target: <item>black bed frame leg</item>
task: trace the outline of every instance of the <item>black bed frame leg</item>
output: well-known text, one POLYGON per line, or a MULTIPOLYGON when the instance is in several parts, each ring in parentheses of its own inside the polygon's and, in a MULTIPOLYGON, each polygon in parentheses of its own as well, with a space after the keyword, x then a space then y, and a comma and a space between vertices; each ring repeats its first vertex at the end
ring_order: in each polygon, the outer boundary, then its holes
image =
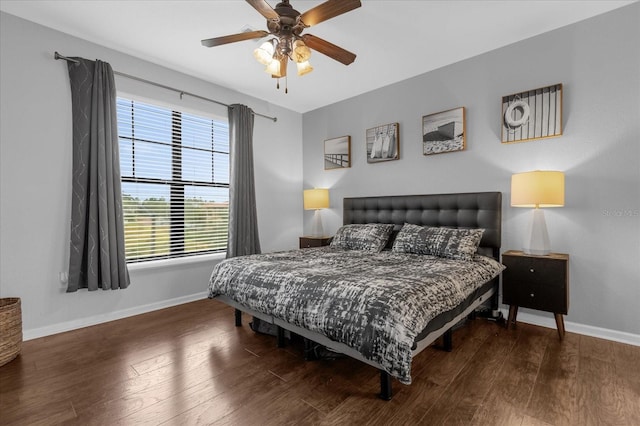
POLYGON ((499 310, 499 296, 498 291, 495 291, 493 295, 492 294, 491 303, 492 315, 495 317, 501 317, 502 315, 500 311, 499 310))
POLYGON ((385 370, 380 370, 380 391, 379 398, 388 401, 392 399, 392 387, 391 376, 385 370))
POLYGON ((305 361, 312 361, 320 359, 320 358, 316 353, 314 349, 315 349, 316 344, 312 341, 309 339, 305 337, 303 337, 304 348, 303 352, 305 361))
POLYGON ((282 348, 285 347, 285 335, 283 327, 277 326, 277 346, 278 348, 282 348))
POLYGON ((452 347, 452 331, 453 330, 449 329, 443 334, 443 349, 448 352, 451 352, 453 348, 452 347))
POLYGON ((241 327, 242 325, 242 311, 238 309, 235 309, 235 326, 237 327, 241 327))
POLYGON ((496 323, 501 324, 508 328, 508 324, 499 308, 499 296, 498 291, 495 291, 492 297, 491 301, 492 317, 496 322, 496 323))

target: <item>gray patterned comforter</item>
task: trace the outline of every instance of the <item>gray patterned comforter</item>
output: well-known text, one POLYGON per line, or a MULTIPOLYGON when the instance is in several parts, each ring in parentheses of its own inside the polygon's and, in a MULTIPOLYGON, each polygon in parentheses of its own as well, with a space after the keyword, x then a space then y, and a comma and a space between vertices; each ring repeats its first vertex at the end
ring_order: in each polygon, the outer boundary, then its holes
POLYGON ((500 273, 505 267, 491 258, 476 255, 472 261, 453 260, 425 255, 385 252, 376 253, 323 247, 233 258, 223 261, 214 267, 209 286, 209 297, 224 295, 249 308, 281 319, 287 322, 324 335, 332 340, 343 343, 358 351, 366 358, 379 364, 383 369, 403 383, 410 384, 412 348, 415 338, 434 317, 457 306, 477 288, 500 273))

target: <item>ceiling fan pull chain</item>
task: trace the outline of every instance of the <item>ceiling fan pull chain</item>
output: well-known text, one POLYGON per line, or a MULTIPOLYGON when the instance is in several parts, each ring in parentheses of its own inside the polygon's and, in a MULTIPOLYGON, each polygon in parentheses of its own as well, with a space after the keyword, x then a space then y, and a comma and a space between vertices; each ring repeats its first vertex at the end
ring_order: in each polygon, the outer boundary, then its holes
POLYGON ((288 94, 288 78, 285 74, 285 94, 288 94))
POLYGON ((278 91, 280 87, 279 81, 279 78, 277 78, 277 87, 278 91))

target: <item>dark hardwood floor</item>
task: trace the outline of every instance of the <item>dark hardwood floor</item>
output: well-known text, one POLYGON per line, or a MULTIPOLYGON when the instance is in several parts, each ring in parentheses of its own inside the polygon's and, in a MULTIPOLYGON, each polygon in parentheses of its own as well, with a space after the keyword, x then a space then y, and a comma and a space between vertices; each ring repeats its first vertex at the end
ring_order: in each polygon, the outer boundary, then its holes
POLYGON ((454 351, 449 353, 430 347, 413 360, 413 385, 406 386, 393 381, 394 397, 389 403, 378 399, 379 381, 378 370, 348 358, 329 361, 303 361, 300 343, 277 349, 274 337, 254 334, 248 327, 249 318, 245 315, 243 328, 235 328, 233 310, 217 301, 203 300, 134 317, 25 342, 20 356, 0 369, 0 423, 4 425, 61 424, 93 425, 136 424, 219 424, 240 425, 369 424, 392 425, 437 424, 508 425, 640 425, 640 348, 570 333, 560 343, 555 330, 520 324, 510 331, 483 319, 472 320, 454 332, 454 351))

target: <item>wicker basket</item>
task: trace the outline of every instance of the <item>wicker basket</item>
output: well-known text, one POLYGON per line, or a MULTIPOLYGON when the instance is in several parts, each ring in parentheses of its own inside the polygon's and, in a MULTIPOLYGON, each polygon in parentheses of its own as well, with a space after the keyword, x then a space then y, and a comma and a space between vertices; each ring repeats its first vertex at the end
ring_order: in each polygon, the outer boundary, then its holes
POLYGON ((0 298, 0 366, 2 366, 15 358, 20 353, 22 342, 22 326, 21 303, 20 298, 0 298))

